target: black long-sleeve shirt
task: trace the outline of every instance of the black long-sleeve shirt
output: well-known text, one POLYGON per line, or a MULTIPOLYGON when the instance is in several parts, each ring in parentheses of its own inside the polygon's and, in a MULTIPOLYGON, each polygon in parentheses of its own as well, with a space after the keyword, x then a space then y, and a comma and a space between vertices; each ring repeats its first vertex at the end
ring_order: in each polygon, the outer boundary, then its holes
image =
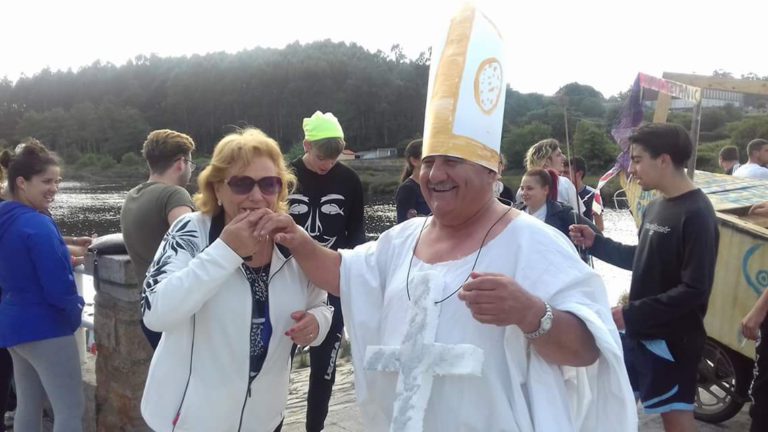
POLYGON ((705 333, 703 322, 713 282, 719 235, 714 209, 705 194, 699 188, 676 197, 656 199, 647 206, 639 231, 639 242, 637 246, 627 246, 598 235, 590 252, 597 258, 625 269, 633 271, 628 305, 623 310, 627 336, 639 339, 670 339, 705 333))
POLYGON ((300 157, 290 163, 298 179, 296 189, 288 196, 290 214, 298 225, 302 226, 314 239, 324 246, 334 250, 352 248, 366 242, 364 214, 364 200, 362 184, 358 176, 352 169, 341 163, 337 163, 326 174, 322 175, 308 169, 300 157))

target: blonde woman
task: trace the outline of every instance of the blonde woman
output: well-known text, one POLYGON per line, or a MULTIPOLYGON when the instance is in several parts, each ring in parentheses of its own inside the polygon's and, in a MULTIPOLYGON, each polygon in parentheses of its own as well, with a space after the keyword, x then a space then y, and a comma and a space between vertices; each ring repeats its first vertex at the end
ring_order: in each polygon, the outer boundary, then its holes
MULTIPOLYGON (((537 168, 541 168, 556 171, 559 175, 565 169, 564 164, 566 159, 559 147, 559 141, 549 138, 540 141, 530 147, 526 154, 525 162, 526 170, 531 170, 537 168)), ((577 194, 574 184, 566 177, 560 175, 558 178, 558 183, 555 188, 557 192, 557 201, 567 204, 579 212, 583 211, 584 207, 577 194)), ((521 200, 521 192, 519 189, 516 198, 519 203, 521 200)))
POLYGON ((280 431, 287 397, 292 344, 313 346, 322 342, 330 326, 332 309, 326 305, 326 293, 311 285, 286 248, 279 247, 269 238, 253 235, 254 219, 265 212, 287 213, 287 195, 296 180, 287 168, 277 143, 258 129, 246 129, 225 137, 216 145, 211 162, 198 178, 199 193, 193 198, 198 212, 186 214, 174 223, 161 244, 145 280, 142 297, 143 321, 149 329, 163 333, 150 367, 141 407, 144 418, 152 429, 159 432, 177 430, 200 431, 280 431))

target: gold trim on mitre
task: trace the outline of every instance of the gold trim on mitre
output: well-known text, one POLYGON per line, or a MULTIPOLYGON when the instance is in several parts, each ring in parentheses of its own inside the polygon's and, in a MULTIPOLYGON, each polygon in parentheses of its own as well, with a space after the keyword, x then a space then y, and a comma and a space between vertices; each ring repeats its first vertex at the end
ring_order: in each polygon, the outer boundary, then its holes
MULTIPOLYGON (((503 110, 506 87, 503 76, 502 62, 496 55, 483 56, 472 71, 466 71, 468 58, 472 47, 471 40, 476 19, 482 17, 490 26, 490 31, 500 38, 498 30, 490 20, 470 4, 465 4, 452 20, 442 50, 438 55, 439 61, 431 63, 436 70, 431 79, 425 118, 424 139, 422 157, 433 155, 442 155, 458 157, 475 162, 494 171, 498 170, 500 159, 498 151, 502 118, 491 127, 498 128, 498 143, 485 143, 477 139, 478 135, 456 133, 458 116, 467 116, 467 112, 459 111, 463 79, 473 79, 463 91, 471 93, 466 95, 463 104, 471 103, 478 114, 483 117, 498 117, 499 109, 503 110)), ((478 61, 477 52, 473 52, 473 62, 478 61)), ((466 110, 466 106, 462 105, 462 110, 466 110)), ((469 117, 463 119, 466 123, 469 117)))

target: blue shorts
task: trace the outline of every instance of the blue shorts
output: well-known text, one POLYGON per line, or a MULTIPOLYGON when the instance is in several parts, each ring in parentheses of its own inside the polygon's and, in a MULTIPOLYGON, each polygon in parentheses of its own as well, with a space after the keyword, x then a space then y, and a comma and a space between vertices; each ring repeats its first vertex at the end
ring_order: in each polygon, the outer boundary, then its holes
POLYGON ((622 332, 621 337, 624 353, 625 364, 633 390, 640 400, 646 414, 658 414, 673 411, 693 411, 697 387, 698 365, 703 351, 705 336, 693 336, 682 339, 657 340, 641 340, 629 338, 622 332))

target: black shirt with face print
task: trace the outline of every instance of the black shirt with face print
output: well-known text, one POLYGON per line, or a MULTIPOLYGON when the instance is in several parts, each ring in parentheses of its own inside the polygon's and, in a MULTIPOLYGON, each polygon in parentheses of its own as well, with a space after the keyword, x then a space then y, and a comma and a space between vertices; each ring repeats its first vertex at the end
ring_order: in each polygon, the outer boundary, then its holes
POLYGON ((322 175, 308 169, 300 157, 290 163, 299 181, 295 190, 288 198, 290 214, 296 223, 307 231, 320 244, 334 250, 352 248, 366 241, 364 214, 364 201, 362 184, 358 176, 353 170, 342 163, 337 163, 326 174, 322 175))

